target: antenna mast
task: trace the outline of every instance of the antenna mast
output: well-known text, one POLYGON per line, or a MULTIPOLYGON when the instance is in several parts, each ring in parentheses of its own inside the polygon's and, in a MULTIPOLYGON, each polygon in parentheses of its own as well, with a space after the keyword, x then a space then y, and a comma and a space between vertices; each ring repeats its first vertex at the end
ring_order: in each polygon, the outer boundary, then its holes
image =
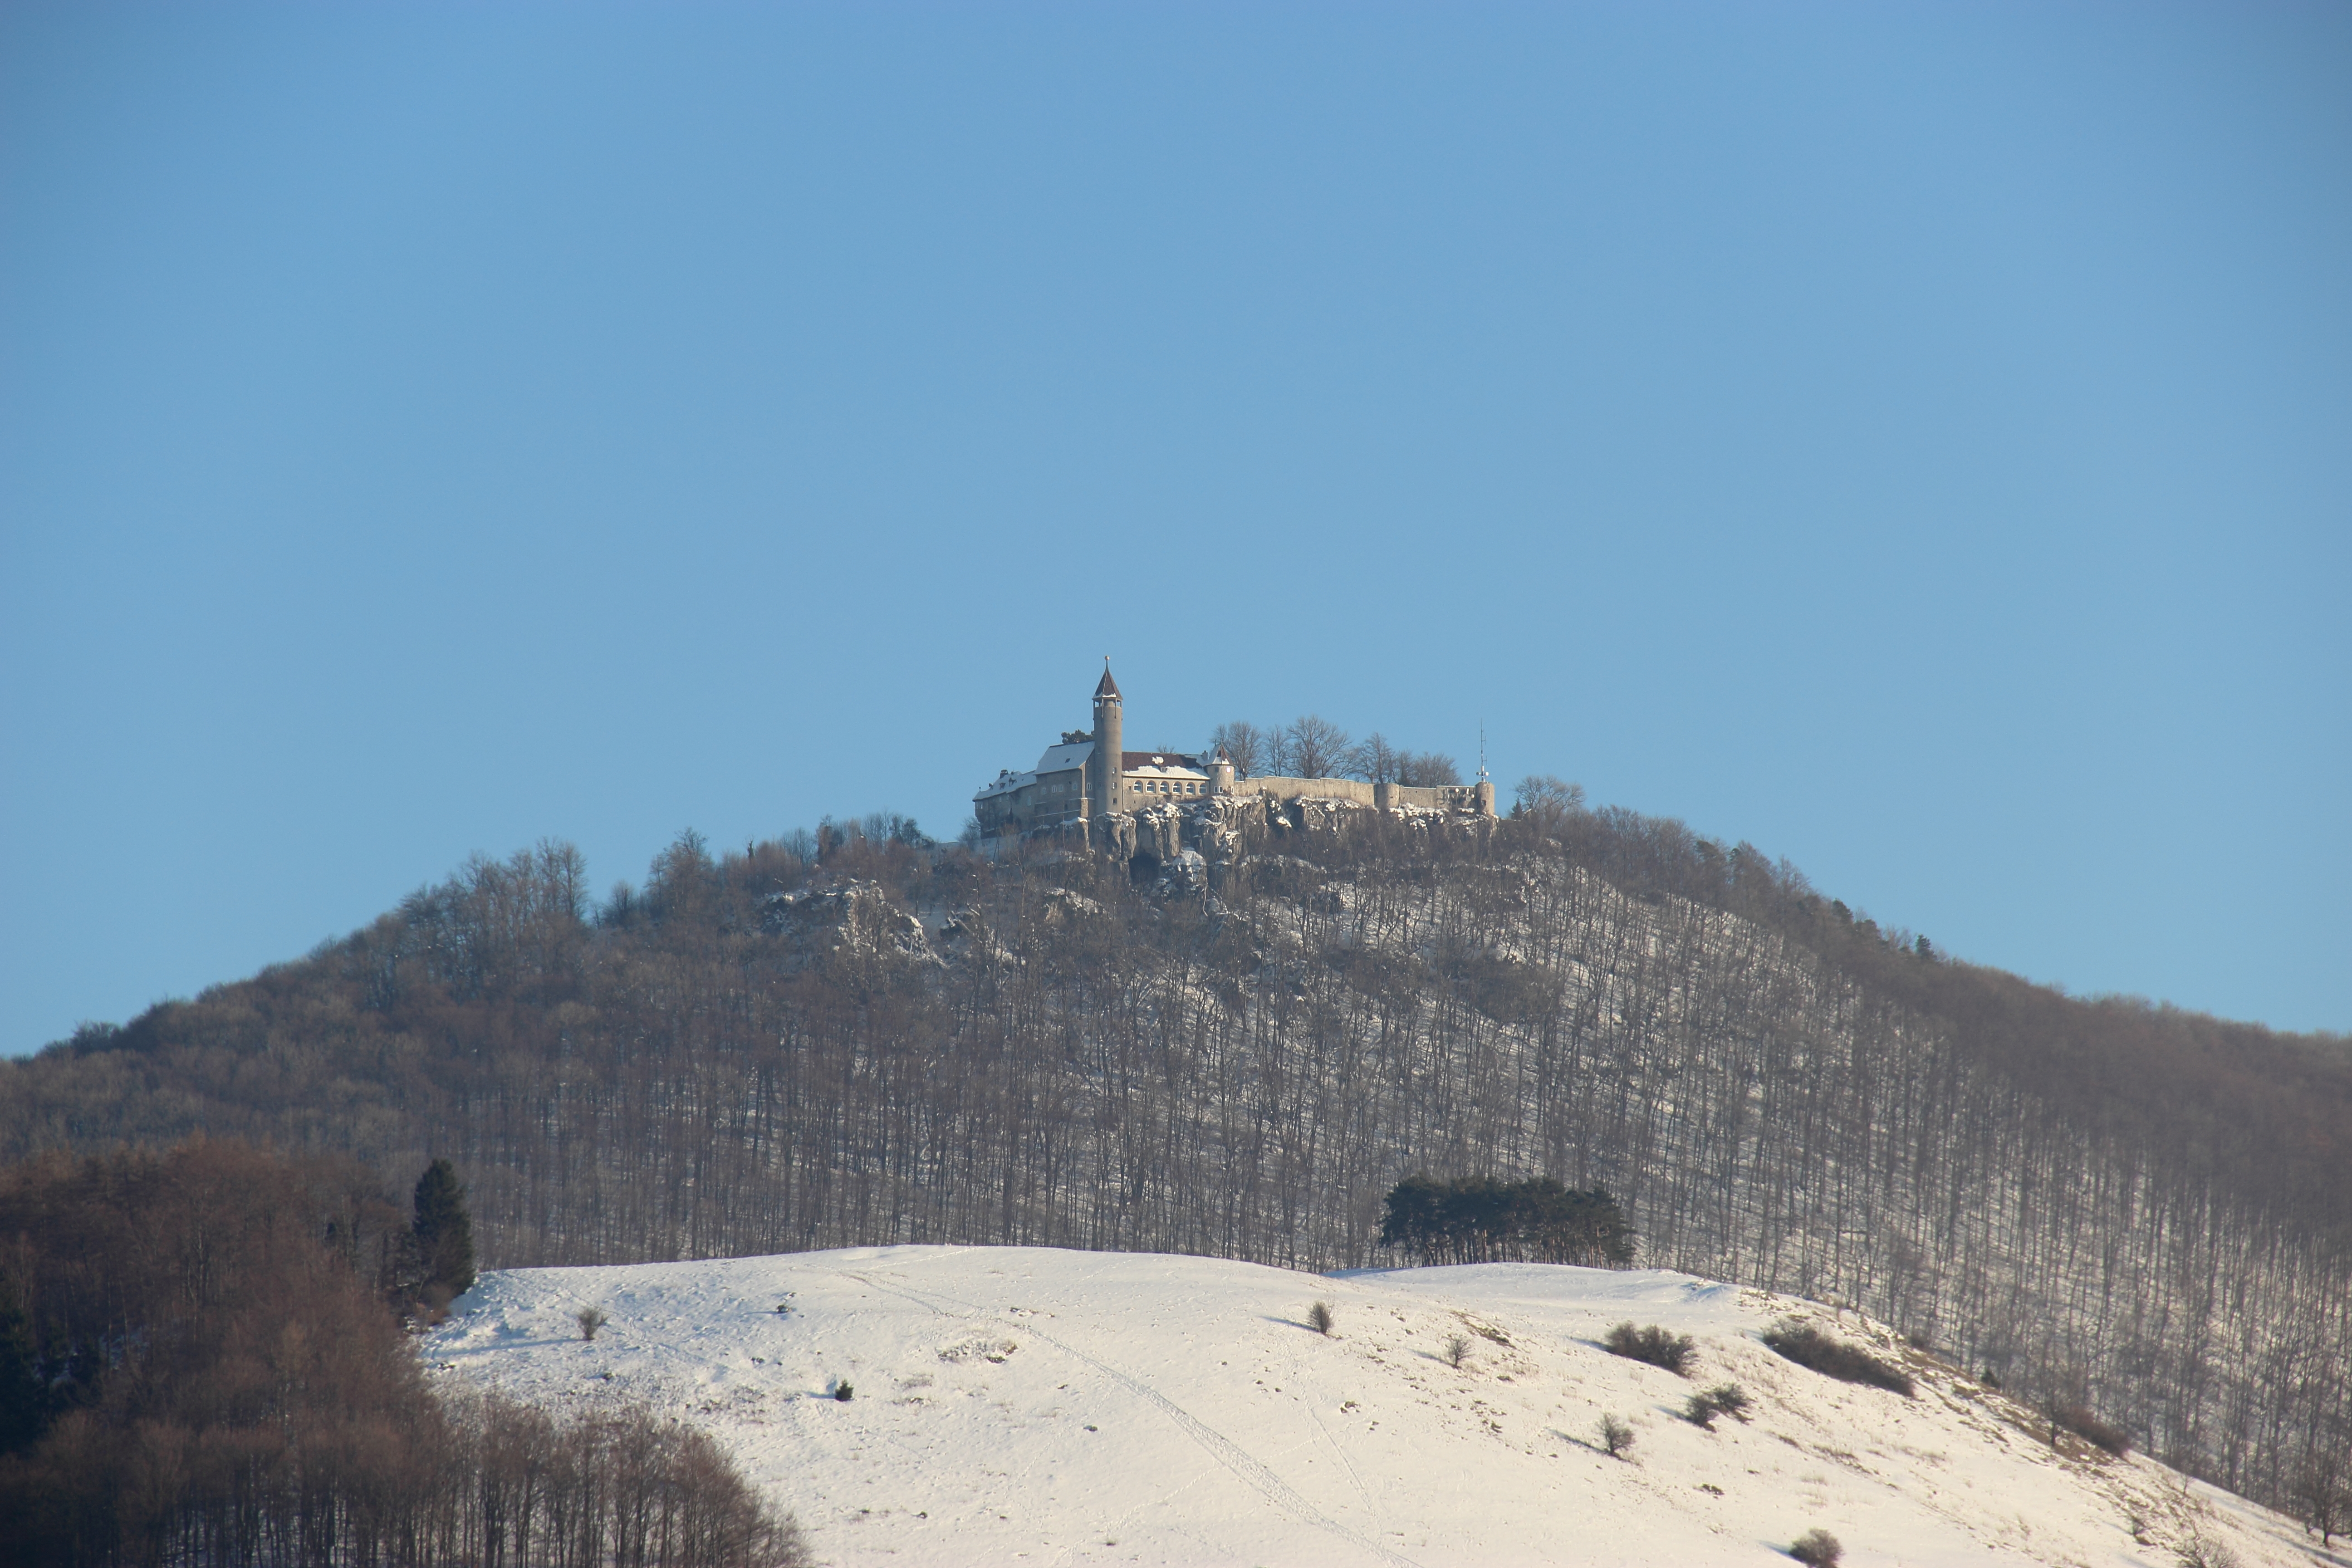
POLYGON ((1479 721, 1479 760, 1477 778, 1482 784, 1488 781, 1486 750, 1486 740, 1482 718, 1479 721))

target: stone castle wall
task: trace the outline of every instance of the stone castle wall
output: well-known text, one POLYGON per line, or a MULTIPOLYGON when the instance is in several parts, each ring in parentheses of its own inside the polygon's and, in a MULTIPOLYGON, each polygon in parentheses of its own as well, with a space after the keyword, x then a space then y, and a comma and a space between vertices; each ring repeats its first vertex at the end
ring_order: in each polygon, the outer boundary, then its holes
POLYGON ((1389 810, 1409 806, 1439 810, 1481 810, 1493 816, 1492 785, 1412 786, 1333 777, 1313 778, 1264 776, 1236 780, 1225 793, 1240 795, 1256 794, 1285 800, 1299 798, 1338 799, 1389 810))

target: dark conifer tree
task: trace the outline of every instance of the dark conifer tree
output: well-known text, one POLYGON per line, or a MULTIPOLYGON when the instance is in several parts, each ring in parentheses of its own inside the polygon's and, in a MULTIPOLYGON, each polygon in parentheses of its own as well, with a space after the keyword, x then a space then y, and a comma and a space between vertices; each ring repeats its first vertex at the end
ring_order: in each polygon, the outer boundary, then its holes
POLYGON ((28 1447, 41 1436, 52 1409, 49 1387, 42 1377, 27 1317, 12 1285, 0 1280, 0 1456, 28 1447))
POLYGON ((452 1296, 463 1294, 476 1281, 475 1255, 465 1189, 448 1159, 436 1158, 415 1185, 413 1229, 427 1289, 439 1286, 452 1296))

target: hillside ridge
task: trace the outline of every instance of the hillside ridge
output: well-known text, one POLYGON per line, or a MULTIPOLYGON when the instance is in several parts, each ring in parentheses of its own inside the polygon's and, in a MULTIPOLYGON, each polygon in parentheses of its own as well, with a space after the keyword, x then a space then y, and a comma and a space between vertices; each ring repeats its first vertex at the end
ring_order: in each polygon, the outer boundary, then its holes
POLYGON ((912 834, 833 829, 718 856, 687 835, 633 888, 592 909, 578 854, 561 845, 470 866, 341 943, 0 1070, 0 1143, 13 1155, 215 1132, 354 1154, 405 1181, 435 1153, 464 1168, 488 1264, 624 1262, 887 1242, 1029 1243, 1214 1255, 1320 1268, 1372 1264, 1381 1200, 1404 1174, 1548 1176, 1621 1200, 1651 1264, 1860 1305, 2026 1393, 2086 1404, 2168 1459, 2268 1500, 2286 1500, 2311 1456, 2352 1448, 2346 1367, 2352 1363, 2352 1077, 2330 1045, 2117 1002, 2075 1002, 1941 956, 1821 898, 1790 868, 1634 814, 1575 810, 1538 795, 1511 817, 1466 828, 1325 802, 1220 809, 1197 881, 1181 872, 1185 816, 1140 825, 1176 839, 1157 874, 1047 848, 992 861, 912 834))

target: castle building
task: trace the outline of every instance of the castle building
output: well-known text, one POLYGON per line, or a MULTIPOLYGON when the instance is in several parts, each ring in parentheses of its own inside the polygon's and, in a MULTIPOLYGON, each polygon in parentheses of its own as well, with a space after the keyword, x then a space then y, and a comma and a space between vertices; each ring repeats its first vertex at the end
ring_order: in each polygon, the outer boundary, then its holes
POLYGON ((1129 752, 1123 748, 1123 696, 1107 664, 1093 695, 1093 730, 1064 732, 1027 772, 1004 771, 974 795, 974 816, 983 845, 1045 830, 1097 824, 1160 805, 1251 794, 1280 799, 1339 799, 1384 809, 1414 807, 1494 816, 1494 786, 1484 778, 1470 785, 1415 786, 1339 778, 1241 777, 1228 757, 1170 752, 1129 752))

